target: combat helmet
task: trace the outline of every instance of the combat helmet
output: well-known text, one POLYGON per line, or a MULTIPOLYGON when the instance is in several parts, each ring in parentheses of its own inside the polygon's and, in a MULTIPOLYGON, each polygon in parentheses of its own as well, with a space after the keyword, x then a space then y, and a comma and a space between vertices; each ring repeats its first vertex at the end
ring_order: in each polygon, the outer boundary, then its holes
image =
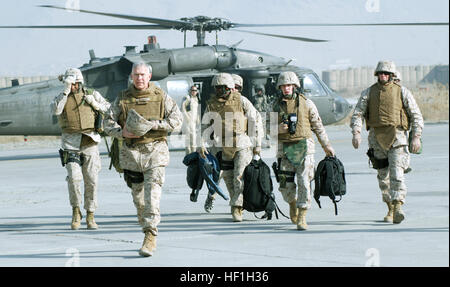
POLYGON ((216 86, 225 86, 229 88, 229 89, 233 89, 235 88, 235 84, 233 79, 231 75, 227 73, 219 73, 213 77, 211 84, 211 86, 215 87, 216 86))
POLYGON ((399 82, 402 80, 401 73, 398 71, 397 70, 394 77, 394 81, 399 82))
POLYGON ((128 111, 126 123, 125 125, 127 130, 137 136, 142 136, 148 132, 153 126, 151 122, 148 121, 139 114, 133 109, 131 109, 128 111))
POLYGON ((242 77, 236 74, 231 74, 232 77, 235 85, 237 85, 241 87, 243 87, 243 81, 242 77))
POLYGON ((294 72, 289 71, 287 72, 283 72, 279 75, 277 83, 277 88, 279 89, 281 85, 284 85, 293 84, 297 86, 297 88, 300 88, 300 84, 299 80, 297 76, 294 72))
POLYGON ((395 75, 397 70, 395 65, 393 61, 379 61, 375 70, 374 75, 375 77, 380 72, 387 72, 392 74, 395 75))
POLYGON ((259 91, 260 90, 264 92, 265 90, 264 85, 260 84, 256 84, 258 85, 255 85, 254 90, 255 88, 255 92, 259 91))
POLYGON ((80 70, 76 68, 70 68, 68 69, 67 69, 64 75, 64 80, 70 77, 75 79, 74 82, 80 82, 82 85, 84 82, 83 76, 80 70))

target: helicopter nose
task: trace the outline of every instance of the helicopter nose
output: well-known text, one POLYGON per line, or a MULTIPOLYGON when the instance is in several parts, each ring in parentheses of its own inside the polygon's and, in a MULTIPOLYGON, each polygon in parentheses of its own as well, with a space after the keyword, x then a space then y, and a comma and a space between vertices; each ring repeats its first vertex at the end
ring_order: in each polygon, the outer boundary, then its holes
POLYGON ((350 104, 346 99, 340 96, 336 96, 334 99, 334 112, 336 120, 336 122, 340 121, 348 116, 351 111, 353 110, 354 106, 355 105, 350 104))

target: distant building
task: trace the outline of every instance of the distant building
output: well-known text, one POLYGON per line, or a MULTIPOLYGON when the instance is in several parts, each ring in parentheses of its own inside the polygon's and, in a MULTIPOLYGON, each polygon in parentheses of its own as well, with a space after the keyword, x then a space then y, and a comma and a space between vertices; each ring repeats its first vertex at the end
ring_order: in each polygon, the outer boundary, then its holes
POLYGON ((449 82, 449 66, 447 65, 438 65, 433 68, 420 82, 421 83, 431 83, 435 82, 443 84, 448 86, 449 82))

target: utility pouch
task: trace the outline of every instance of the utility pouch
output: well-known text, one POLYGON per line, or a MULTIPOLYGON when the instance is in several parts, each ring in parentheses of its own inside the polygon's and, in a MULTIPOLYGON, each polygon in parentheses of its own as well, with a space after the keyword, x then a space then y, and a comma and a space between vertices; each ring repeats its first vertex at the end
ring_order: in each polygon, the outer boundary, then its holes
POLYGON ((219 163, 220 170, 233 170, 234 168, 234 161, 227 161, 222 159, 222 152, 218 152, 216 155, 216 157, 219 163))
POLYGON ((84 162, 84 155, 81 153, 73 152, 60 149, 59 152, 62 166, 64 167, 67 163, 74 162, 82 166, 84 162))
POLYGON ((124 179, 126 182, 128 187, 131 188, 132 188, 132 183, 141 183, 145 180, 144 179, 143 173, 124 169, 124 179))
POLYGON ((64 167, 67 161, 65 157, 65 155, 64 150, 60 149, 59 150, 59 154, 62 166, 63 167, 64 167))
POLYGON ((281 188, 285 188, 286 187, 286 183, 290 182, 294 182, 295 176, 295 172, 279 170, 278 172, 278 176, 280 180, 280 186, 281 188))
POLYGON ((116 138, 114 138, 110 148, 109 154, 110 160, 109 170, 110 169, 114 166, 115 170, 120 173, 123 173, 123 169, 120 166, 120 159, 119 161, 120 154, 120 150, 122 147, 123 141, 116 138))
MULTIPOLYGON (((389 163, 388 158, 381 159, 377 159, 374 155, 374 150, 373 148, 369 148, 368 152, 367 150, 367 155, 369 158, 370 163, 372 164, 372 168, 376 169, 378 169, 376 170, 385 168, 389 166, 389 163)), ((369 165, 370 167, 370 164, 369 165)))

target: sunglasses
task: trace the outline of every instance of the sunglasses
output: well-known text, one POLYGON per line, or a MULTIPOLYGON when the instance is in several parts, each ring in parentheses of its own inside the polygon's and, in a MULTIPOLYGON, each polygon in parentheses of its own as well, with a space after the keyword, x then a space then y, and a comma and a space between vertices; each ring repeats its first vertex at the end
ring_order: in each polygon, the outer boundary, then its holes
POLYGON ((217 90, 219 90, 226 89, 224 90, 229 90, 231 89, 226 86, 215 86, 216 91, 217 90))
POLYGON ((377 75, 383 74, 384 75, 389 75, 393 74, 389 72, 385 72, 381 71, 382 72, 377 72, 377 75))

